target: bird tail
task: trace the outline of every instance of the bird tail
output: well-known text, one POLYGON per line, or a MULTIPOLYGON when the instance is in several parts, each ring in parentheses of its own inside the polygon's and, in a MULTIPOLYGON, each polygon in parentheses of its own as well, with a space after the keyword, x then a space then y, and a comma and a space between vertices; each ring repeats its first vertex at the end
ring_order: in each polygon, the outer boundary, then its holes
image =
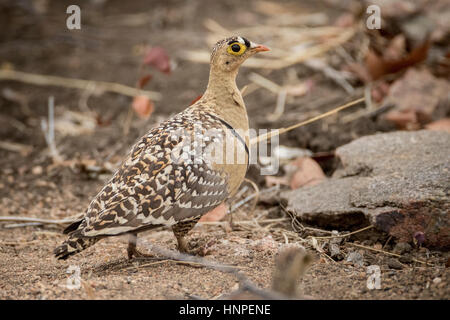
POLYGON ((81 232, 78 230, 71 233, 68 240, 64 242, 54 250, 55 258, 62 260, 66 260, 70 256, 76 254, 93 245, 101 239, 95 238, 86 238, 81 236, 81 232))

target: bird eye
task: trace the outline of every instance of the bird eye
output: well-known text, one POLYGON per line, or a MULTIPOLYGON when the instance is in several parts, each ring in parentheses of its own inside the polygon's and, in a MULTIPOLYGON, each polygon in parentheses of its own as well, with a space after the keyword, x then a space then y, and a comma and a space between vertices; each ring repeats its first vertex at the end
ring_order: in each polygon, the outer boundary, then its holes
POLYGON ((228 53, 235 55, 240 55, 244 53, 246 49, 245 45, 242 44, 238 42, 233 42, 235 43, 230 44, 227 49, 228 53))

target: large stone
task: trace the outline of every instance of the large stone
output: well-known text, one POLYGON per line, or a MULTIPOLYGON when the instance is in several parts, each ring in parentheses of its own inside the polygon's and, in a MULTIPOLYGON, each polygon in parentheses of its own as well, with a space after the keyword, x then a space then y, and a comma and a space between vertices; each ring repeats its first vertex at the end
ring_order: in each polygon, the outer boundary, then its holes
POLYGON ((379 230, 386 232, 402 242, 411 242, 417 232, 424 232, 426 246, 444 249, 450 249, 450 223, 449 219, 450 205, 450 134, 446 132, 425 131, 405 132, 400 131, 363 137, 337 149, 336 153, 343 166, 335 172, 332 178, 318 185, 281 193, 281 199, 288 207, 301 220, 324 227, 346 230, 371 223, 379 230))

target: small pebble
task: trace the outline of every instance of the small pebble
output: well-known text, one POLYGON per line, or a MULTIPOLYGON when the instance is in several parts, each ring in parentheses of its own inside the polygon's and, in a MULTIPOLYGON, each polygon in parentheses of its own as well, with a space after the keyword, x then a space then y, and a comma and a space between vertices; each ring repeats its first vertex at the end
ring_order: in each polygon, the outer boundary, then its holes
POLYGON ((442 279, 439 277, 437 277, 433 279, 433 283, 436 284, 437 284, 441 283, 442 279))
POLYGON ((41 175, 43 172, 43 168, 40 166, 36 166, 32 168, 32 174, 35 175, 41 175))
POLYGON ((353 263, 354 266, 357 266, 362 267, 364 263, 363 258, 363 256, 358 252, 352 252, 348 254, 346 261, 349 262, 353 263))
POLYGON ((403 268, 403 266, 398 260, 393 258, 389 258, 388 260, 387 258, 387 263, 389 267, 389 268, 394 269, 395 269, 399 270, 403 268))
POLYGON ((412 263, 413 260, 412 259, 410 255, 404 255, 400 257, 399 260, 402 263, 408 264, 412 263))

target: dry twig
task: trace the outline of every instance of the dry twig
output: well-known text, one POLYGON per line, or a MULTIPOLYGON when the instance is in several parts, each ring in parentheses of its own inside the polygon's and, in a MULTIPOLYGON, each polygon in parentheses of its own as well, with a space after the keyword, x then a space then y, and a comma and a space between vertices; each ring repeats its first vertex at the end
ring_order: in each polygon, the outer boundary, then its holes
POLYGON ((112 92, 132 97, 143 95, 154 101, 161 100, 161 93, 134 88, 122 84, 109 82, 67 78, 63 77, 46 75, 35 74, 24 72, 2 69, 4 70, 0 70, 0 80, 12 80, 36 85, 47 86, 53 86, 73 88, 93 91, 92 87, 95 87, 95 91, 106 92, 112 92))
MULTIPOLYGON (((348 242, 347 244, 357 247, 372 251, 373 251, 397 257, 402 257, 401 255, 389 252, 381 249, 377 249, 366 246, 353 243, 348 242)), ((419 263, 434 266, 431 263, 420 260, 413 258, 412 259, 412 260, 419 263)))

